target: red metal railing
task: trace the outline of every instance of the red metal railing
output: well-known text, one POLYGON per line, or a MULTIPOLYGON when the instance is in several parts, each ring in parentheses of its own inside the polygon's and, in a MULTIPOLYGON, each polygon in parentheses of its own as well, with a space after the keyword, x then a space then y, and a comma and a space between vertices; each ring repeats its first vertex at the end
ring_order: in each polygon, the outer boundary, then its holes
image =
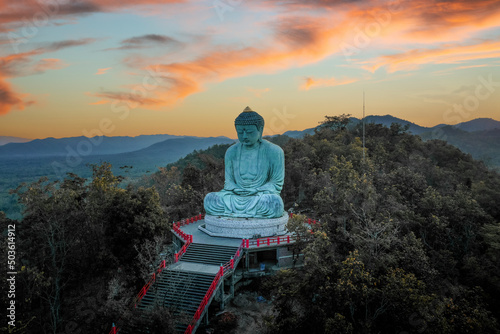
POLYGON ((221 278, 229 271, 234 269, 234 265, 237 260, 242 256, 242 252, 244 247, 244 239, 242 241, 234 256, 227 262, 225 264, 221 265, 219 270, 207 292, 199 306, 185 332, 185 334, 191 334, 202 315, 207 305, 216 289, 221 278))
POLYGON ((193 236, 182 231, 181 227, 198 221, 204 218, 204 215, 200 214, 187 219, 185 219, 180 221, 176 223, 174 221, 172 229, 180 238, 182 238, 185 242, 183 246, 179 251, 180 252, 175 253, 175 262, 178 262, 179 260, 186 251, 189 246, 192 242, 193 240, 193 236))
MULTIPOLYGON (((184 254, 187 248, 193 239, 192 235, 187 234, 180 229, 180 227, 193 223, 204 218, 204 215, 201 214, 185 219, 173 224, 173 228, 174 232, 182 238, 185 242, 185 243, 179 252, 175 254, 175 262, 178 262, 179 258, 184 254)), ((135 298, 133 303, 136 308, 138 303, 143 298, 151 286, 156 280, 158 276, 166 266, 166 262, 164 259, 160 264, 159 268, 154 272, 148 282, 142 287, 140 291, 135 298)), ((114 323, 113 326, 109 334, 117 334, 119 331, 119 327, 116 327, 114 323)))
POLYGON ((255 239, 243 239, 244 244, 244 248, 256 248, 264 246, 270 246, 283 244, 287 244, 295 242, 297 240, 297 236, 293 235, 283 235, 285 236, 280 236, 270 237, 255 239))
MULTIPOLYGON (((293 243, 298 240, 298 236, 294 235, 284 235, 282 236, 269 237, 254 239, 243 239, 243 247, 247 249, 250 248, 254 248, 277 245, 293 243)), ((309 218, 308 218, 304 221, 309 225, 319 225, 321 221, 309 218)), ((289 217, 292 218, 294 214, 289 212, 289 217)), ((313 229, 310 229, 310 232, 313 233, 313 229)))
POLYGON ((224 274, 224 270, 222 266, 221 266, 218 272, 209 288, 207 292, 194 315, 192 320, 185 331, 185 334, 191 334, 197 323, 201 317, 202 314, 216 289, 221 278, 224 274))
POLYGON ((136 307, 138 302, 142 299, 147 292, 151 286, 156 280, 156 278, 160 275, 162 271, 166 266, 166 260, 162 260, 158 268, 152 275, 148 282, 143 286, 138 294, 134 300, 134 307, 136 307))
POLYGON ((118 332, 118 328, 116 327, 115 326, 114 322, 112 325, 112 328, 110 332, 108 333, 111 334, 117 334, 118 332))

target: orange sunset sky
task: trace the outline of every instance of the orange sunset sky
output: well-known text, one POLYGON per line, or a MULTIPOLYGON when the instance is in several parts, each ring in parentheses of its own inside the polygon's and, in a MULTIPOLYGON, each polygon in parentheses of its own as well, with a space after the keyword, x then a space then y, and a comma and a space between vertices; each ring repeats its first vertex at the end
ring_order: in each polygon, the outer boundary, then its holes
POLYGON ((500 1, 484 0, 348 1, 330 0, 290 1, 190 0, 0 0, 0 135, 33 138, 105 135, 110 136, 158 134, 235 137, 233 119, 248 105, 266 118, 266 135, 316 126, 325 116, 347 113, 361 119, 363 90, 366 95, 366 115, 392 115, 425 126, 433 126, 441 123, 454 124, 482 117, 500 119, 500 1))

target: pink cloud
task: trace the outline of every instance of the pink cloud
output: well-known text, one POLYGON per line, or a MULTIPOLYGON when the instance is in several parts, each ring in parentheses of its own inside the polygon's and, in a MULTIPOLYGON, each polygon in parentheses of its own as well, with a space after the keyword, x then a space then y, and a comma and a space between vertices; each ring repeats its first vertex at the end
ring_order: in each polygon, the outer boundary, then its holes
POLYGON ((98 69, 98 71, 93 75, 102 75, 108 72, 111 68, 112 67, 107 67, 109 68, 102 68, 98 69))
MULTIPOLYGON (((497 1, 483 0, 472 2, 463 0, 455 2, 434 0, 432 1, 394 2, 389 5, 384 1, 363 1, 351 2, 318 0, 307 2, 284 2, 280 3, 292 10, 279 15, 271 25, 272 33, 265 39, 251 45, 240 47, 229 46, 214 48, 206 47, 196 59, 174 62, 145 64, 145 58, 127 59, 127 65, 133 68, 155 68, 163 81, 162 86, 149 93, 153 97, 141 106, 153 109, 174 104, 197 92, 203 91, 207 84, 258 73, 267 74, 315 63, 335 54, 342 54, 342 42, 351 42, 356 27, 364 28, 375 22, 381 25, 379 33, 369 38, 378 38, 381 45, 395 47, 417 42, 426 45, 433 45, 436 40, 449 40, 450 36, 456 37, 457 28, 467 36, 496 25, 500 7, 497 1), (308 10, 322 7, 328 10, 323 14, 308 10)), ((479 46, 460 47, 456 45, 434 51, 424 48, 393 55, 382 56, 375 59, 353 64, 372 71, 384 65, 391 72, 416 68, 425 64, 457 62, 498 56, 497 46, 486 44, 479 46)), ((343 85, 356 81, 356 79, 318 78, 309 77, 300 88, 306 90, 317 87, 343 85)), ((276 9, 276 3, 264 3, 276 9)))
POLYGON ((13 109, 22 110, 26 107, 34 103, 34 102, 30 100, 26 100, 27 94, 20 94, 14 91, 10 85, 0 76, 0 115, 6 114, 13 109))
POLYGON ((44 72, 48 70, 54 70, 61 69, 67 66, 67 64, 66 64, 59 59, 55 58, 44 58, 36 63, 33 67, 32 72, 34 74, 39 74, 44 72))
POLYGON ((111 103, 111 101, 107 100, 103 100, 105 99, 101 100, 100 100, 96 102, 90 103, 88 104, 91 105, 99 105, 111 103))
POLYGON ((311 88, 325 87, 332 86, 336 86, 343 85, 351 83, 358 81, 358 79, 346 78, 342 79, 330 78, 326 79, 322 78, 318 78, 318 79, 310 77, 306 77, 303 84, 300 88, 303 90, 308 90, 311 88))
POLYGON ((385 55, 369 61, 362 67, 372 72, 382 67, 386 67, 389 73, 404 70, 414 70, 424 65, 431 64, 456 64, 468 61, 475 60, 496 59, 500 58, 500 41, 483 41, 471 45, 449 44, 440 45, 438 48, 428 49, 415 49, 404 52, 391 55, 385 55))
POLYGON ((21 110, 35 102, 31 100, 26 100, 27 94, 16 92, 6 80, 13 77, 25 76, 43 73, 48 70, 54 70, 63 68, 68 65, 56 58, 44 58, 40 60, 34 60, 34 57, 47 53, 70 47, 85 45, 93 42, 93 39, 84 39, 80 40, 69 40, 52 43, 27 52, 10 54, 6 56, 0 57, 0 114, 6 114, 12 109, 16 109, 21 110))

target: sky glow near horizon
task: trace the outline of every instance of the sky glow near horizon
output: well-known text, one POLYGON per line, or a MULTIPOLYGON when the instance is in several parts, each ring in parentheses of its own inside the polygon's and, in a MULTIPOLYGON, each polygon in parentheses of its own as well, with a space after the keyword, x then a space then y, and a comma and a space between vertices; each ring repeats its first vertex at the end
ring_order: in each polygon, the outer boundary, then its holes
POLYGON ((366 94, 366 115, 392 115, 421 125, 454 124, 482 117, 500 119, 500 1, 482 0, 353 1, 323 0, 300 1, 230 0, 185 1, 181 0, 38 0, 12 1, 0 0, 0 135, 29 138, 68 137, 85 135, 132 136, 143 134, 162 134, 236 137, 233 119, 248 105, 266 119, 266 135, 314 127, 327 115, 349 114, 362 118, 362 95, 366 94))

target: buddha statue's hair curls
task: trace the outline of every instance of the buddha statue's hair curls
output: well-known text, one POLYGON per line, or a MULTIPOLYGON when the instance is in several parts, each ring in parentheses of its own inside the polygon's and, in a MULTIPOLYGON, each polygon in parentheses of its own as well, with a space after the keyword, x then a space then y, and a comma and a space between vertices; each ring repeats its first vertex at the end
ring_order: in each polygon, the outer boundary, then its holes
POLYGON ((262 116, 261 116, 256 112, 252 110, 248 107, 246 107, 242 113, 235 119, 235 126, 238 125, 255 125, 258 129, 262 129, 264 126, 264 120, 262 116))

